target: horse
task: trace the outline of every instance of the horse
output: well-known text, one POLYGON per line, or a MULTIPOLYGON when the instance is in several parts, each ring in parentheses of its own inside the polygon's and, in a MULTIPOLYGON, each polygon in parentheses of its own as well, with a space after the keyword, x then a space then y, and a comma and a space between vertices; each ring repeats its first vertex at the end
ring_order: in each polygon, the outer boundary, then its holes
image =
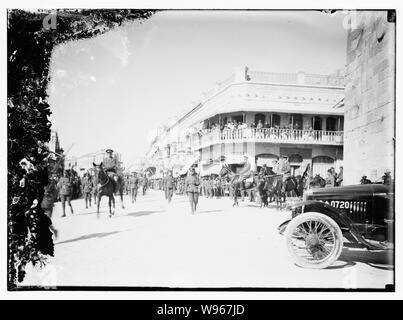
POLYGON ((115 174, 113 177, 115 184, 115 194, 119 195, 122 209, 125 209, 123 198, 125 186, 124 180, 123 180, 122 176, 115 174))
POLYGON ((326 185, 326 180, 319 175, 321 174, 316 174, 312 179, 309 185, 313 188, 324 188, 326 185))
POLYGON ((265 187, 266 183, 265 178, 261 176, 256 176, 255 180, 256 188, 260 198, 260 207, 268 207, 268 191, 265 187))
POLYGON ((115 183, 108 175, 104 170, 101 162, 99 165, 93 164, 95 171, 95 175, 98 183, 97 190, 97 218, 99 218, 99 214, 100 200, 104 195, 109 197, 109 217, 113 217, 111 216, 114 215, 115 207, 115 200, 114 195, 115 187, 115 183), (113 205, 113 210, 111 209, 113 205))
POLYGON ((230 179, 230 184, 233 190, 233 195, 234 201, 233 206, 239 206, 238 199, 238 192, 240 192, 243 199, 244 195, 244 190, 249 190, 255 187, 256 187, 256 185, 254 181, 245 183, 242 181, 241 182, 241 178, 240 174, 237 174, 233 172, 232 171, 227 164, 224 164, 221 169, 219 174, 221 178, 227 175, 230 179))
POLYGON ((292 194, 298 197, 302 197, 304 189, 306 188, 306 183, 308 179, 310 170, 310 166, 309 163, 302 176, 301 175, 295 176, 290 176, 290 178, 285 181, 285 186, 283 183, 283 178, 282 174, 278 174, 267 176, 265 185, 263 188, 267 190, 269 194, 273 195, 276 202, 277 209, 282 209, 282 202, 286 202, 286 196, 292 194))

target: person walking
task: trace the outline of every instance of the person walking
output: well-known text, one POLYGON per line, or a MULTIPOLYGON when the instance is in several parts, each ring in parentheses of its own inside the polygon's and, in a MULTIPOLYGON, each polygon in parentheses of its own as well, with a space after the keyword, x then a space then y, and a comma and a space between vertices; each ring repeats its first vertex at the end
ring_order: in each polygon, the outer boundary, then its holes
POLYGON ((88 204, 90 208, 91 207, 92 189, 93 185, 91 177, 89 173, 86 173, 83 178, 82 185, 82 191, 84 196, 85 202, 85 208, 88 209, 88 204))
POLYGON ((195 214, 197 207, 199 195, 199 189, 200 181, 194 167, 191 167, 188 173, 187 177, 185 181, 185 189, 188 195, 189 201, 191 208, 191 214, 195 214))
POLYGON ((66 170, 63 177, 59 179, 58 186, 59 192, 62 205, 63 213, 62 217, 66 217, 65 210, 65 206, 66 200, 68 205, 69 205, 71 210, 71 214, 73 214, 74 213, 73 208, 71 204, 72 186, 68 171, 66 170))
MULTIPOLYGON (((41 203, 41 208, 44 209, 45 213, 49 218, 52 222, 52 217, 54 205, 54 203, 57 199, 58 195, 57 182, 57 177, 54 173, 51 177, 49 182, 44 191, 44 195, 43 199, 41 203)), ((58 230, 51 224, 49 227, 50 231, 54 234, 56 240, 58 235, 58 230)))
POLYGON ((164 179, 164 185, 165 195, 168 202, 169 203, 171 203, 172 198, 175 187, 175 182, 173 176, 173 174, 171 170, 169 170, 166 177, 164 179))
POLYGON ((146 175, 145 173, 142 179, 142 191, 143 197, 146 193, 147 188, 148 186, 148 179, 146 175))
POLYGON ((129 185, 132 202, 132 203, 136 202, 138 190, 139 183, 139 179, 137 175, 137 172, 133 172, 129 179, 129 185))

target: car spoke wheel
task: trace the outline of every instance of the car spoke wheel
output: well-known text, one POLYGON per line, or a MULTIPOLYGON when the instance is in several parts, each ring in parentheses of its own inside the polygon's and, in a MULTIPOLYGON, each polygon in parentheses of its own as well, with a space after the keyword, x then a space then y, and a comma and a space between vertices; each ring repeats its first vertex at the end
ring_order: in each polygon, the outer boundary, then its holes
POLYGON ((340 255, 343 247, 343 237, 340 228, 334 220, 323 214, 315 212, 308 212, 295 217, 288 225, 285 232, 287 247, 292 257, 297 265, 308 268, 325 268, 334 263, 340 255))

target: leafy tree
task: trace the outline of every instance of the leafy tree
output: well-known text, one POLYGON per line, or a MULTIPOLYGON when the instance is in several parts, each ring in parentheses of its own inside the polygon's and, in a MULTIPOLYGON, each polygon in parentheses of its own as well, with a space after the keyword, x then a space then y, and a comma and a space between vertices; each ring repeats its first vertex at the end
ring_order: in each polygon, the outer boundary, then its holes
POLYGON ((49 154, 46 144, 50 139, 50 108, 46 91, 50 79, 49 68, 52 51, 55 45, 69 41, 94 37, 130 21, 148 19, 155 11, 150 10, 90 10, 78 9, 74 10, 57 10, 53 12, 46 10, 32 12, 21 10, 8 10, 8 200, 8 243, 9 247, 8 258, 8 289, 14 289, 24 278, 26 265, 30 262, 34 265, 44 265, 48 256, 54 255, 54 246, 49 226, 51 222, 40 206, 48 179, 47 161, 49 154), (43 24, 44 19, 49 18, 49 14, 56 15, 56 28, 46 28, 47 24, 43 24), (28 165, 20 165, 23 158, 28 165))

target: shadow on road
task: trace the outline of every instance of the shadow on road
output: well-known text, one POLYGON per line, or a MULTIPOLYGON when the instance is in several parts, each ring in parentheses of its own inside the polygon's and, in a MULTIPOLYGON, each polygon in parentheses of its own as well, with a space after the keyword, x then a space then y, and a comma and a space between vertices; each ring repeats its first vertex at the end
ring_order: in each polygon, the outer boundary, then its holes
POLYGON ((125 231, 128 231, 126 230, 121 230, 119 231, 105 232, 99 233, 95 233, 81 236, 81 237, 76 238, 63 241, 55 243, 55 245, 57 245, 74 242, 84 240, 95 238, 101 238, 115 234, 125 231))
POLYGON ((344 246, 342 253, 339 258, 339 260, 349 263, 356 263, 358 262, 367 264, 375 268, 386 270, 394 270, 393 251, 389 250, 377 251, 370 251, 363 248, 358 250, 353 247, 344 246))
POLYGON ((130 216, 133 217, 137 217, 150 215, 152 214, 166 212, 163 210, 159 210, 155 211, 141 211, 133 212, 126 214, 122 216, 117 216, 120 217, 130 216))
POLYGON ((208 213, 214 213, 221 212, 224 210, 207 210, 203 211, 196 212, 196 214, 199 213, 199 214, 208 213))

